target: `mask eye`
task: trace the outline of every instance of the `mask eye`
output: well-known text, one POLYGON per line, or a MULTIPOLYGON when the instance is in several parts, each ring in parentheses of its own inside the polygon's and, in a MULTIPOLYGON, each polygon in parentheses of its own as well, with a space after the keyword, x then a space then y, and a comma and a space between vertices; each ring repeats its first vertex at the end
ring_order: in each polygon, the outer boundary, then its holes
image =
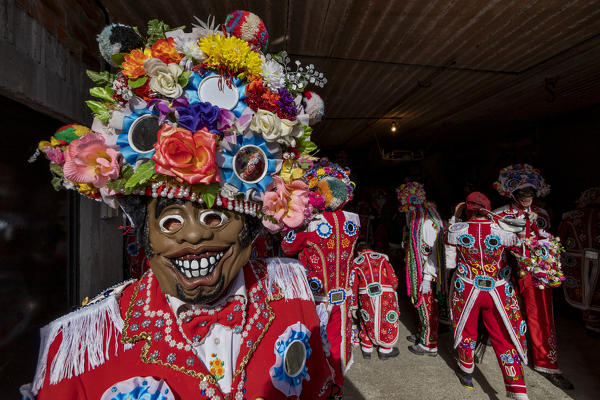
POLYGON ((199 218, 201 223, 209 227, 218 227, 223 225, 228 219, 227 215, 222 212, 214 210, 210 210, 202 213, 199 218))
POLYGON ((163 233, 174 233, 181 229, 184 223, 183 217, 176 215, 168 215, 164 217, 159 221, 159 227, 163 233))

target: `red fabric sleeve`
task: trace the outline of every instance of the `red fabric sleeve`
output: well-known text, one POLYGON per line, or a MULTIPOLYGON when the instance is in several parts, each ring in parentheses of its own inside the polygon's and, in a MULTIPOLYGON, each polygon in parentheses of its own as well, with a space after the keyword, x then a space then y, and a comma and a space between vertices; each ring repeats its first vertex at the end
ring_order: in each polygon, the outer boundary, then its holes
POLYGON ((307 246, 307 242, 311 241, 315 243, 319 241, 319 236, 314 232, 296 232, 294 238, 290 242, 289 235, 284 238, 281 242, 281 246, 283 251, 286 255, 292 255, 296 254, 302 250, 307 246))

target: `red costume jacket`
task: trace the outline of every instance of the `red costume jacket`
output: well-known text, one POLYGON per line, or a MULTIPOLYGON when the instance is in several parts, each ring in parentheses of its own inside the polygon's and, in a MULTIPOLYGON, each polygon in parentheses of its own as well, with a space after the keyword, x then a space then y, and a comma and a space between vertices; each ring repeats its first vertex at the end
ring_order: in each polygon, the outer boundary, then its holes
POLYGON ((316 220, 310 223, 306 232, 300 232, 290 231, 281 242, 283 253, 290 255, 298 253, 298 258, 305 267, 309 285, 314 295, 315 303, 327 305, 329 318, 327 322, 327 328, 331 350, 330 361, 336 372, 336 382, 340 387, 343 382, 343 375, 351 365, 352 356, 350 298, 352 293, 349 286, 350 264, 353 258, 354 248, 359 232, 359 218, 357 214, 341 211, 325 212, 316 220))
POLYGON ((510 279, 511 272, 510 267, 504 266, 502 262, 504 250, 516 245, 517 239, 515 234, 504 231, 497 225, 488 221, 470 221, 452 224, 448 229, 447 244, 447 268, 456 268, 450 296, 451 317, 454 330, 455 348, 461 342, 462 332, 471 312, 480 296, 491 296, 495 307, 499 314, 510 337, 522 360, 527 363, 526 348, 526 335, 527 326, 522 318, 516 293, 510 279))
MULTIPOLYGON (((60 318, 42 329, 42 346, 33 391, 39 400, 50 399, 100 399, 106 392, 112 398, 112 391, 116 396, 126 387, 131 388, 131 383, 122 384, 134 377, 140 377, 135 394, 150 387, 147 380, 162 379, 160 391, 169 399, 275 399, 294 398, 317 399, 328 398, 331 392, 332 378, 322 347, 319 320, 300 265, 271 274, 271 263, 267 269, 263 261, 251 261, 243 268, 247 297, 241 332, 242 339, 230 393, 222 393, 211 372, 195 355, 183 334, 152 272, 148 271, 140 280, 127 283, 98 302, 60 318)), ((208 330, 213 322, 208 322, 208 330)))
POLYGON ((600 206, 578 209, 564 214, 559 230, 559 235, 566 250, 562 257, 562 267, 567 280, 562 284, 566 300, 573 306, 585 310, 600 311, 600 206))
POLYGON ((369 250, 364 250, 354 261, 351 276, 353 297, 352 308, 360 310, 361 324, 361 331, 365 331, 373 344, 385 347, 392 347, 398 340, 398 321, 399 313, 397 293, 398 281, 393 269, 388 260, 388 256, 369 250))

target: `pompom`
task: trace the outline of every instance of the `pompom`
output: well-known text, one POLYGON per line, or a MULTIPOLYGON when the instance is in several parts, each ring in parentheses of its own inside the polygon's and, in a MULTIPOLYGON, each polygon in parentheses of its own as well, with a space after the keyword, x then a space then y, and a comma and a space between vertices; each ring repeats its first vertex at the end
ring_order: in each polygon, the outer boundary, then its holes
POLYGON ((144 45, 142 38, 132 27, 120 24, 112 24, 105 27, 97 37, 97 39, 102 57, 112 66, 118 67, 112 59, 112 56, 119 53, 128 53, 132 50, 138 48, 142 48, 144 45))
POLYGON ((302 104, 305 112, 309 117, 309 125, 311 126, 321 121, 324 115, 325 109, 324 101, 318 94, 313 91, 305 91, 303 95, 302 104))
POLYGON ((244 10, 237 10, 228 14, 224 24, 226 32, 231 35, 241 39, 249 43, 254 50, 262 51, 266 51, 268 44, 269 36, 263 20, 255 14, 244 10))

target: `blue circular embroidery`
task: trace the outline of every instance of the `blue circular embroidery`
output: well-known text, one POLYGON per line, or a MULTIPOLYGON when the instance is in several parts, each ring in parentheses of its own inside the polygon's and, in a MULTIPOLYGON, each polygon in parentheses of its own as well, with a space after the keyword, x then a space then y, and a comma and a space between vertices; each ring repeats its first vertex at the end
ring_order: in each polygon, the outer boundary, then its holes
POLYGON ((511 283, 507 283, 505 286, 505 292, 506 296, 510 298, 514 296, 514 288, 512 284, 511 283))
POLYGON ((351 221, 346 221, 344 224, 343 228, 346 235, 350 236, 354 236, 358 232, 357 225, 351 221))
POLYGON ((329 223, 325 222, 323 222, 317 225, 316 233, 322 238, 324 239, 329 238, 332 232, 332 227, 329 223))
POLYGON ((317 293, 318 292, 322 289, 322 285, 321 281, 317 278, 316 277, 312 277, 308 279, 308 283, 310 288, 313 293, 317 293))
POLYGON ((464 275, 466 274, 467 270, 466 266, 464 264, 460 263, 458 263, 458 267, 457 270, 459 274, 464 275))
POLYGON ((487 235, 484 241, 484 243, 487 249, 494 250, 498 249, 501 245, 501 241, 500 237, 496 235, 490 234, 491 235, 487 235))
POLYGON ((458 241, 459 245, 464 246, 462 247, 468 248, 472 247, 474 244, 474 237, 470 234, 466 233, 468 234, 463 234, 458 237, 458 241))
POLYGON ((500 275, 503 279, 507 280, 509 279, 511 274, 511 270, 510 266, 507 266, 500 271, 500 275))
POLYGON ((465 289, 465 286, 462 280, 460 279, 456 279, 454 284, 455 288, 456 291, 461 292, 465 289))
POLYGON ((354 259, 354 263, 359 265, 363 263, 365 259, 366 258, 362 255, 359 256, 354 259))
POLYGON ((275 344, 275 351, 278 356, 276 363, 270 370, 271 380, 275 386, 280 390, 284 389, 289 394, 299 395, 302 387, 302 379, 308 379, 308 370, 306 364, 306 360, 311 357, 312 350, 309 344, 310 333, 303 325, 299 331, 293 328, 297 327, 293 325, 279 338, 275 344), (297 371, 290 374, 288 370, 289 363, 287 358, 300 356, 298 350, 299 346, 303 346, 304 359, 297 371))
POLYGON ((527 331, 527 325, 525 321, 521 321, 520 328, 519 326, 520 335, 523 336, 527 331))
POLYGON ((295 240, 296 236, 296 234, 294 230, 290 230, 287 234, 284 239, 286 242, 287 243, 291 243, 295 240))
POLYGON ((377 259, 381 258, 381 254, 379 253, 373 252, 369 254, 369 257, 373 259, 377 259))

